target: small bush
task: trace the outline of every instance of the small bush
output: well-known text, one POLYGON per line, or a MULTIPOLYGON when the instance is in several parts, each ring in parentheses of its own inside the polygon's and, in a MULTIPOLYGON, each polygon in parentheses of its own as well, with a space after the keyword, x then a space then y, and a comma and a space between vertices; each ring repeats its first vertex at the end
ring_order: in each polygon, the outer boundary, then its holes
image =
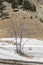
POLYGON ((31 19, 34 17, 30 16, 30 20, 31 19))
POLYGON ((24 0, 23 8, 26 10, 30 10, 34 12, 36 12, 36 6, 30 3, 28 0, 24 0))
POLYGON ((12 4, 12 7, 13 9, 19 7, 17 6, 22 5, 24 11, 25 10, 31 10, 32 12, 36 12, 36 6, 32 4, 27 0, 22 1, 24 0, 4 0, 12 4))
POLYGON ((23 19, 26 19, 24 16, 23 19))
POLYGON ((36 12, 36 7, 37 6, 33 5, 32 4, 31 11, 36 12))
MULTIPOLYGON (((3 2, 3 0, 0 0, 0 5, 2 5, 3 2)), ((1 7, 1 6, 0 7, 1 7)))
POLYGON ((12 8, 14 8, 12 9, 17 8, 17 2, 15 1, 12 2, 12 8))
POLYGON ((39 0, 38 1, 39 3, 39 0))
POLYGON ((40 22, 43 23, 43 20, 41 19, 40 18, 40 22))
POLYGON ((18 5, 22 5, 23 0, 19 0, 17 1, 18 5))
POLYGON ((38 18, 37 15, 36 18, 38 18))
POLYGON ((12 0, 5 0, 6 2, 11 3, 14 1, 12 0))
POLYGON ((27 1, 29 0, 25 1, 24 0, 23 8, 26 10, 30 10, 31 8, 31 4, 27 1))

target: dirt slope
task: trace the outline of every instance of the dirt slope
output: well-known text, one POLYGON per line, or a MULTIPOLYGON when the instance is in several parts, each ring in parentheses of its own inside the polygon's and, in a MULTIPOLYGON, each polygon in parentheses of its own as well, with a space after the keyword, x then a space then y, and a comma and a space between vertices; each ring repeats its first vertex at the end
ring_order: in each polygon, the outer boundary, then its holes
POLYGON ((7 12, 9 14, 9 18, 7 19, 3 19, 3 21, 1 17, 0 20, 0 38, 3 37, 15 37, 13 28, 12 21, 12 19, 16 30, 17 36, 20 37, 20 32, 21 30, 19 29, 23 28, 23 34, 22 32, 23 36, 22 34, 23 37, 34 38, 43 39, 43 23, 41 23, 37 16, 37 13, 33 13, 29 11, 29 12, 24 11, 20 10, 17 12, 13 12, 13 10, 12 10, 10 5, 9 4, 4 2, 4 3, 6 6, 6 10, 3 12, 7 12))

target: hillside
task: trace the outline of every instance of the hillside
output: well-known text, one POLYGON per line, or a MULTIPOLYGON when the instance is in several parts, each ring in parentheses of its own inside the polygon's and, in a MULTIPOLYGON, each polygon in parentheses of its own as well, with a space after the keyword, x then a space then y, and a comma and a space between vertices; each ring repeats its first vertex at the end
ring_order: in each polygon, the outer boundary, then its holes
MULTIPOLYGON (((21 1, 23 0, 5 0, 7 1, 3 0, 0 0, 0 64, 3 65, 13 65, 11 64, 15 65, 13 64, 18 65, 27 65, 25 64, 30 65, 34 65, 32 64, 37 65, 42 65, 43 63, 43 5, 40 4, 42 3, 36 2, 36 0, 28 0, 30 1, 26 0, 21 1)), ((38 1, 40 0, 37 0, 38 1)))
MULTIPOLYGON (((3 37, 15 37, 13 28, 12 21, 11 21, 12 19, 17 33, 17 37, 20 37, 20 33, 22 26, 23 28, 23 35, 21 36, 28 38, 26 37, 31 38, 43 39, 43 23, 41 23, 40 18, 40 16, 43 14, 40 14, 39 16, 40 11, 41 13, 42 13, 43 9, 41 8, 41 9, 42 11, 41 12, 39 6, 38 8, 37 6, 37 12, 32 12, 28 11, 30 12, 27 11, 27 12, 20 9, 18 10, 20 11, 14 12, 13 11, 10 4, 6 2, 3 3, 6 7, 4 11, 5 12, 7 12, 9 14, 7 19, 6 17, 5 19, 4 15, 1 19, 0 17, 0 38, 3 37)), ((43 5, 41 6, 42 8, 43 5)))

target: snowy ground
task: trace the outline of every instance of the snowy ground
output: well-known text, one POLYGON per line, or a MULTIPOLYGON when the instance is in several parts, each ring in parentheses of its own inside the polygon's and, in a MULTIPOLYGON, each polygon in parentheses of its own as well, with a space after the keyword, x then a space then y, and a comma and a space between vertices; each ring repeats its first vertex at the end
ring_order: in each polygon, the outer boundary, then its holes
MULTIPOLYGON (((22 48, 21 46, 22 52, 26 55, 24 56, 25 55, 22 56, 16 53, 16 44, 13 43, 16 42, 15 38, 1 38, 0 41, 0 59, 10 59, 19 60, 26 61, 30 62, 28 61, 36 62, 34 61, 39 62, 43 62, 43 41, 41 40, 34 39, 24 38, 22 40, 22 45, 21 43, 22 48), (27 58, 27 56, 28 56, 28 57, 27 58), (31 57, 30 58, 30 56, 31 56, 31 57)), ((19 37, 17 40, 18 44, 19 44, 20 41, 19 37)))

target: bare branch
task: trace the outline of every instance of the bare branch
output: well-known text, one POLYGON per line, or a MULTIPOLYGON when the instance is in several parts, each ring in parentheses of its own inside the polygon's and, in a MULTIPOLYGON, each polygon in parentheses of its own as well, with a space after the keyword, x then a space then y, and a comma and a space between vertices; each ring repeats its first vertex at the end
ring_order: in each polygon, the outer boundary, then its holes
POLYGON ((16 50, 18 53, 18 49, 17 38, 17 34, 15 28, 14 22, 13 21, 11 17, 11 21, 13 26, 14 34, 15 34, 16 46, 16 50))

